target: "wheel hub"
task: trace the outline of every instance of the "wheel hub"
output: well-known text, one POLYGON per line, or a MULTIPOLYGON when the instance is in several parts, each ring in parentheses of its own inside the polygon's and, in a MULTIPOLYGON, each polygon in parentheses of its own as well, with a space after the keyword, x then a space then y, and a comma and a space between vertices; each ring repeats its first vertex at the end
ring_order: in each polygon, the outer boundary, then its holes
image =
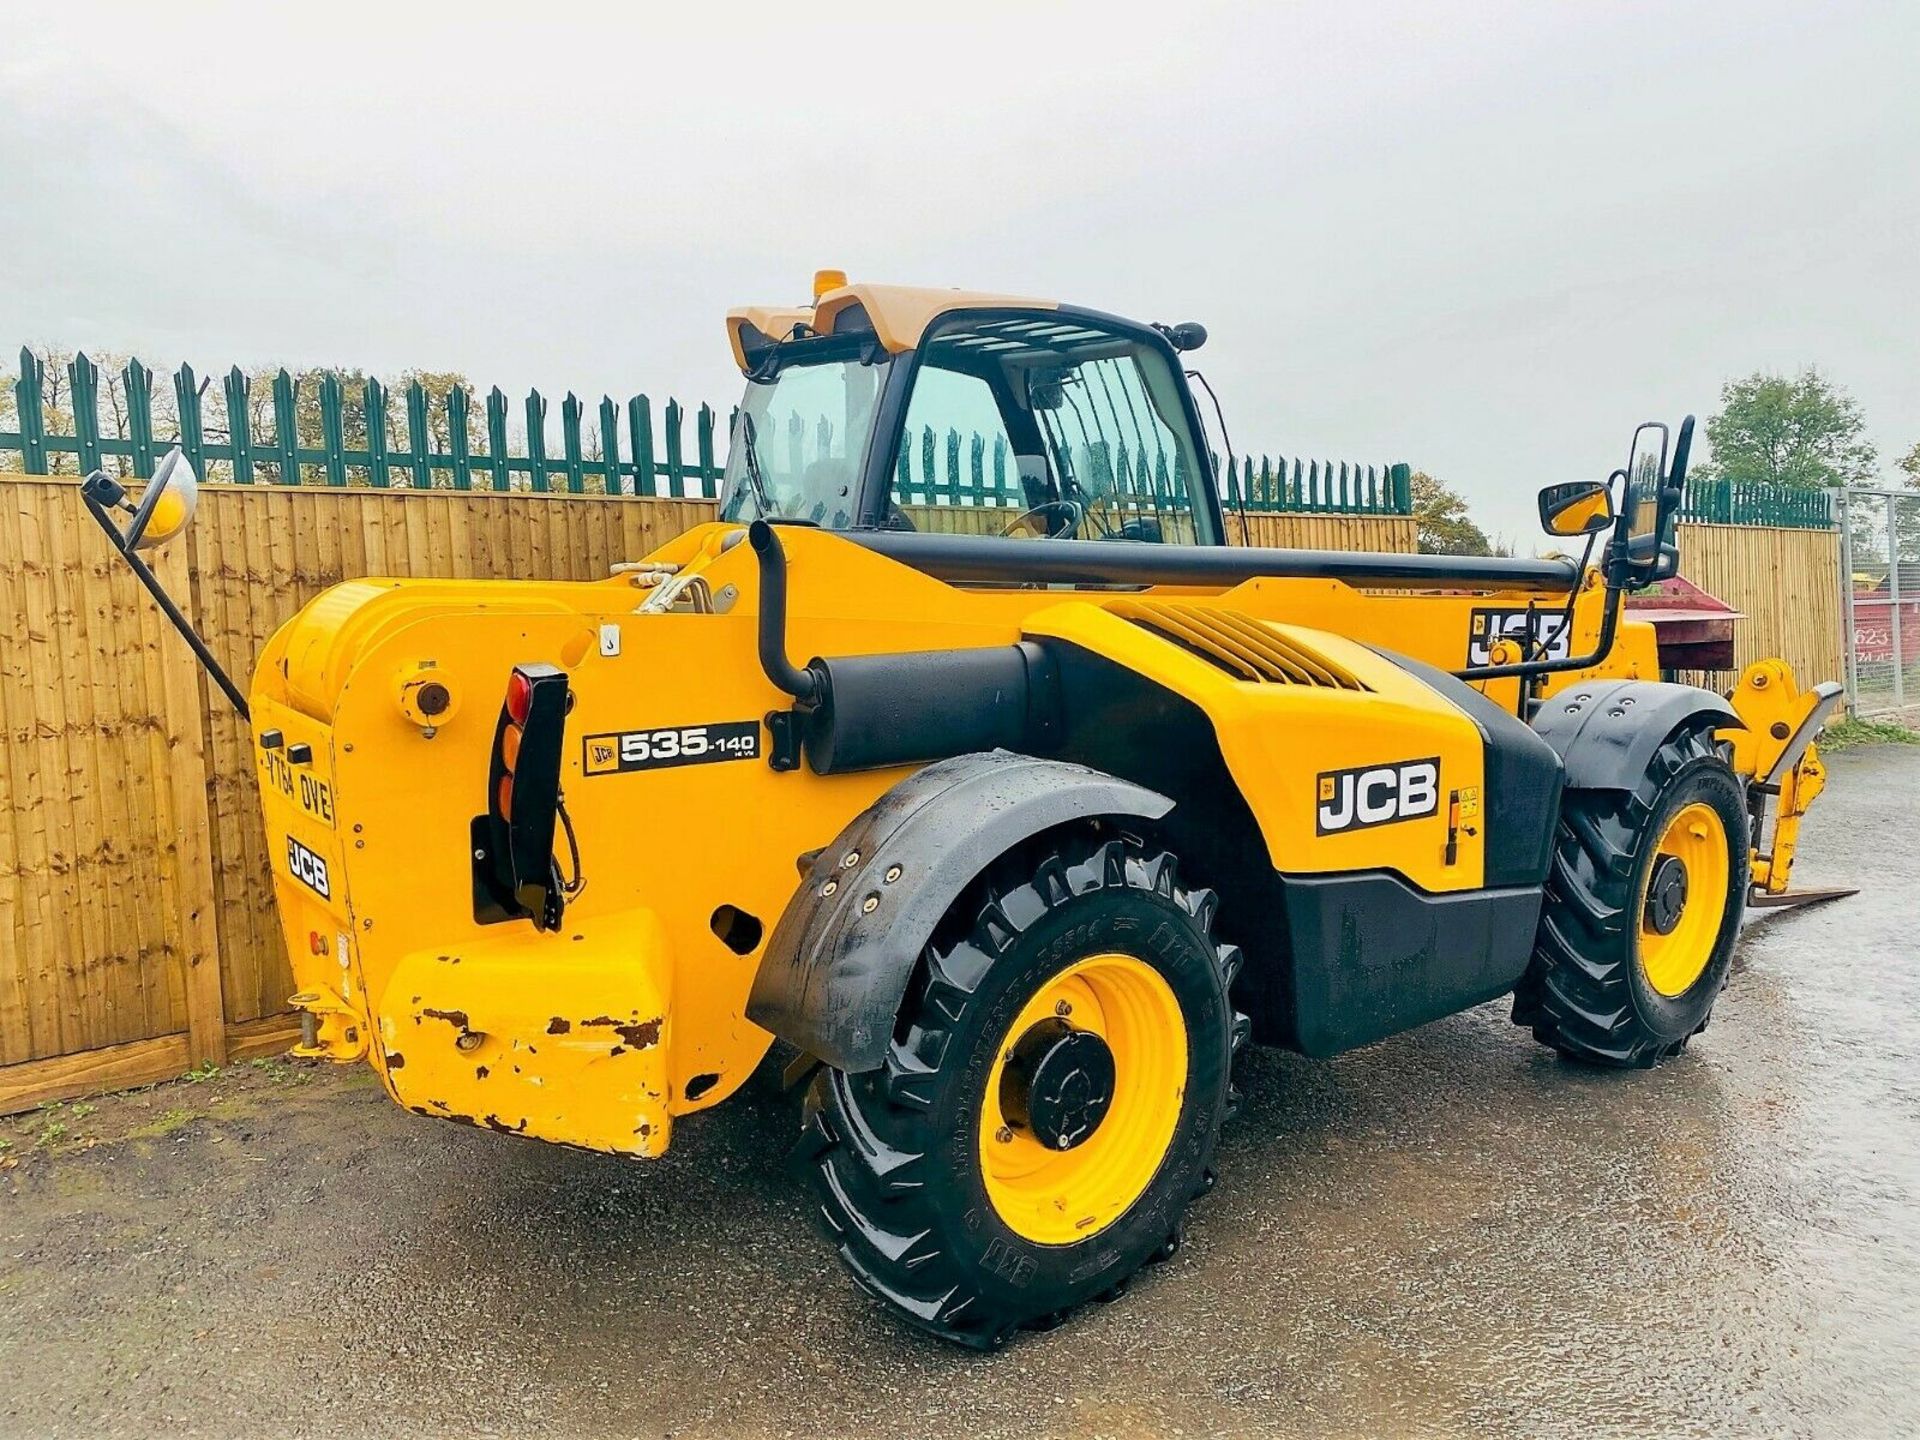
POLYGON ((1107 1115, 1113 1099, 1116 1072, 1113 1053, 1104 1038, 1090 1031, 1072 1029, 1064 1020, 1052 1019, 1033 1026, 1017 1042, 1001 1076, 1001 1111, 1010 1123, 1027 1128, 1048 1150, 1071 1150, 1091 1138, 1107 1115))
POLYGON ((1687 866, 1677 855, 1663 854, 1658 857, 1649 880, 1645 910, 1645 923, 1657 935, 1669 935, 1677 928, 1686 905, 1688 886, 1687 866))

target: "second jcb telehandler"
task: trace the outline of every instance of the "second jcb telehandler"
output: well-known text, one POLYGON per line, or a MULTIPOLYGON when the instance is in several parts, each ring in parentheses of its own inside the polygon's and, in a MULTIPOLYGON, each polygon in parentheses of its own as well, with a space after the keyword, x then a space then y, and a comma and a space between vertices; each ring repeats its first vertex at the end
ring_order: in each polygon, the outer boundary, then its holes
MULTIPOLYGON (((1325 1057, 1511 993, 1514 1021, 1574 1060, 1643 1067, 1679 1052, 1709 1021, 1749 894, 1784 891, 1797 823, 1824 778, 1813 743, 1838 687, 1801 691, 1780 661, 1752 665, 1727 697, 1662 680, 1654 630, 1622 617, 1622 594, 1668 575, 1692 426, 1641 425, 1622 471, 1541 492, 1546 530, 1585 541, 1580 560, 1297 551, 1236 545, 1182 358, 1205 333, 1005 295, 853 284, 828 274, 810 306, 735 310, 727 329, 745 380, 718 515, 599 582, 360 580, 333 587, 282 627, 260 657, 248 700, 276 890, 311 1055, 372 1065, 392 1099, 418 1113, 619 1155, 659 1157, 682 1118, 726 1099, 783 1040, 806 1098, 798 1159, 827 1237, 865 1291, 936 1335, 983 1348, 1123 1289, 1139 1266, 1176 1248, 1185 1207, 1208 1188, 1235 1054, 1249 1039, 1325 1057), (973 467, 965 493, 915 483, 918 450, 965 444, 973 467)), ((88 491, 97 518, 128 554, 183 524, 192 486, 177 465, 124 528, 112 482, 88 491)))

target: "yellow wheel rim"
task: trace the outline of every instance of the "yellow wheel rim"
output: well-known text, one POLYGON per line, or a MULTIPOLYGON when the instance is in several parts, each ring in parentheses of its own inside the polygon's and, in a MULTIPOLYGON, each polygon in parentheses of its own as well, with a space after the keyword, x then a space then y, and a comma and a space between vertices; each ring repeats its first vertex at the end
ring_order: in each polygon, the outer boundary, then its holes
POLYGON ((1172 1141, 1181 1111, 1188 1077, 1188 1050, 1183 1012, 1171 988, 1156 969, 1131 956, 1111 952, 1082 959, 1057 973, 1033 995, 1002 1037, 986 1082, 978 1138, 982 1175, 989 1199, 1003 1223, 1034 1244, 1064 1245, 1087 1239, 1119 1219, 1151 1183, 1172 1141), (1112 1100, 1092 1134, 1071 1149, 1053 1150, 1003 1111, 1004 1082, 1017 1045, 1039 1026, 1058 1027, 1062 1021, 1072 1030, 1090 1032, 1104 1041, 1113 1058, 1112 1100))
POLYGON ((1676 997, 1690 989, 1704 973, 1719 936, 1731 878, 1727 831, 1718 811, 1699 801, 1681 808, 1672 818, 1660 838, 1640 896, 1638 936, 1639 963, 1650 986, 1663 996, 1676 997), (1675 864, 1681 885, 1677 915, 1674 906, 1675 864))

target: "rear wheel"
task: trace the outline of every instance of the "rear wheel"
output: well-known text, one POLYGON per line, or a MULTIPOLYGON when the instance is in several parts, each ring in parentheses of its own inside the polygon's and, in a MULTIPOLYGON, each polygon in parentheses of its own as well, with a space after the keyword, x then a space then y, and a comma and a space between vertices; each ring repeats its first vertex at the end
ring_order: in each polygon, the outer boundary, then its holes
POLYGON ((1185 1204, 1212 1183, 1208 1163, 1231 1098, 1229 1062, 1248 1029, 1227 1001, 1240 953, 1210 940, 1214 895, 1178 885, 1174 858, 1127 839, 1068 835, 1002 861, 955 907, 926 950, 882 1069, 855 1074, 823 1069, 810 1088, 800 1157, 826 1231, 859 1284, 905 1318, 952 1341, 989 1348, 1022 1326, 1047 1326, 1087 1299, 1115 1297, 1142 1263, 1173 1253, 1185 1204))
POLYGON ((1705 727, 1679 731, 1662 744, 1632 792, 1571 790, 1565 797, 1534 959, 1515 992, 1513 1019, 1564 1055, 1598 1064, 1645 1067, 1681 1050, 1707 1023, 1713 1005, 1724 985, 1744 906, 1749 834, 1744 789, 1705 727))

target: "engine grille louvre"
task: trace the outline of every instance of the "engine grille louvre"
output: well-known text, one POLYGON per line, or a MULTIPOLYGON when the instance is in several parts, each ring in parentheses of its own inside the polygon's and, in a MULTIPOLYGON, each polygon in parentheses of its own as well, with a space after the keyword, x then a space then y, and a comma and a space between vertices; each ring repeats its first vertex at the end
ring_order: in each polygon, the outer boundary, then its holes
POLYGON ((1161 636, 1245 682, 1301 685, 1359 691, 1369 689, 1345 667, 1237 611, 1127 597, 1112 601, 1107 608, 1114 614, 1161 636))

